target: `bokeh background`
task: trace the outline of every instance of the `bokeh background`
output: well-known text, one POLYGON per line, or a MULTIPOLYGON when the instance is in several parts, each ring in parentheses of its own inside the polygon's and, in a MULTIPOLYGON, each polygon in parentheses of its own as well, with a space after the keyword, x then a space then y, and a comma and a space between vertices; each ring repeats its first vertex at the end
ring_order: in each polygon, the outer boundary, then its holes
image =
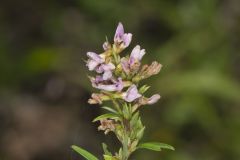
POLYGON ((155 105, 142 108, 142 120, 147 127, 144 140, 165 142, 174 146, 176 151, 151 152, 146 150, 137 151, 131 159, 147 160, 240 160, 240 30, 240 0, 234 0, 83 0, 0 0, 0 160, 82 160, 83 158, 72 152, 70 148, 71 144, 78 145, 101 157, 101 142, 105 141, 114 151, 119 145, 113 136, 105 137, 103 133, 97 131, 98 124, 90 123, 93 118, 103 112, 98 106, 91 106, 85 103, 93 90, 87 78, 88 73, 84 63, 87 51, 101 52, 105 36, 112 40, 118 22, 122 21, 127 31, 133 33, 133 42, 127 52, 131 51, 135 44, 139 44, 147 50, 144 63, 149 63, 155 59, 164 65, 160 74, 146 81, 153 86, 148 93, 160 92, 162 99, 155 105))

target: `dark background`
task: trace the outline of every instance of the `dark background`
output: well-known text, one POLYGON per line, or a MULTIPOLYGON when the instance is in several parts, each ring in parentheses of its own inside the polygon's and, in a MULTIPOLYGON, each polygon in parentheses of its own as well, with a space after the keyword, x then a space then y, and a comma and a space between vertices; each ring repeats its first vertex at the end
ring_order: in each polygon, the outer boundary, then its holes
POLYGON ((112 40, 118 22, 121 21, 124 25, 127 32, 133 33, 133 41, 128 51, 138 43, 148 51, 143 62, 148 64, 155 59, 164 65, 159 75, 152 78, 145 82, 152 85, 149 94, 160 92, 162 97, 158 104, 142 108, 142 119, 147 128, 144 140, 165 142, 174 146, 176 151, 153 152, 144 150, 137 151, 131 159, 147 160, 240 160, 240 154, 240 47, 240 0, 234 0, 83 0, 0 0, 0 160, 79 160, 84 159, 71 151, 70 146, 76 144, 85 148, 99 157, 102 155, 101 142, 105 141, 114 149, 118 148, 118 144, 112 135, 105 137, 103 133, 97 131, 98 124, 91 123, 92 119, 103 112, 98 106, 91 106, 87 104, 87 100, 93 90, 87 78, 88 73, 84 63, 87 51, 101 52, 105 36, 112 40))

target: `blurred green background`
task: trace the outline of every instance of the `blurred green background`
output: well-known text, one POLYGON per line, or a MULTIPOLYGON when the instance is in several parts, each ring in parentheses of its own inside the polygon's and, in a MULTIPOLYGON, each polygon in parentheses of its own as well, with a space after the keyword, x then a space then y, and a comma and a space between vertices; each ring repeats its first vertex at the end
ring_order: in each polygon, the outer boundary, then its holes
POLYGON ((0 160, 79 160, 84 159, 71 151, 70 144, 76 144, 101 157, 101 142, 105 141, 115 150, 119 145, 112 135, 105 137, 103 133, 97 131, 98 124, 90 123, 93 118, 103 112, 98 106, 91 106, 87 104, 87 100, 93 90, 87 78, 88 73, 84 63, 87 51, 101 52, 105 36, 112 40, 118 22, 121 21, 124 25, 127 32, 133 33, 133 41, 128 51, 138 43, 147 50, 144 63, 149 63, 155 59, 164 65, 159 75, 145 82, 152 85, 149 94, 160 92, 162 99, 155 105, 142 108, 142 119, 147 128, 144 140, 165 142, 174 146, 176 151, 153 152, 144 150, 137 151, 131 159, 147 160, 240 160, 240 154, 240 39, 240 0, 234 0, 108 0, 0 0, 0 160))

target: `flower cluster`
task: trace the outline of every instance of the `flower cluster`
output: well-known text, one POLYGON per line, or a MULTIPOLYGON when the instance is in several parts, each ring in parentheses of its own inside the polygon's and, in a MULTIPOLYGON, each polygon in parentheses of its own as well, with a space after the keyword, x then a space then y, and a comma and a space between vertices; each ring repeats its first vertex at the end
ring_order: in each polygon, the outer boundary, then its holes
MULTIPOLYGON (((122 55, 125 48, 129 46, 132 40, 132 34, 124 32, 123 24, 119 23, 116 30, 113 43, 112 44, 107 41, 103 43, 103 52, 99 54, 92 52, 87 52, 87 56, 86 65, 89 71, 95 72, 89 78, 93 87, 100 91, 97 93, 93 93, 88 101, 91 104, 101 104, 106 101, 110 101, 112 102, 111 106, 103 106, 102 108, 110 112, 102 115, 101 115, 94 119, 93 122, 99 121, 101 125, 97 128, 107 134, 113 132, 122 145, 118 152, 112 153, 107 149, 107 145, 103 142, 104 160, 127 160, 134 151, 141 148, 150 149, 150 150, 159 151, 164 148, 166 149, 175 150, 172 146, 162 143, 155 142, 139 143, 144 133, 145 127, 142 123, 139 110, 139 107, 143 105, 150 105, 156 103, 160 98, 160 94, 155 94, 150 97, 145 97, 144 93, 151 87, 147 85, 141 85, 140 81, 145 79, 160 72, 162 65, 155 61, 150 64, 141 65, 141 60, 146 53, 145 49, 142 49, 138 44, 134 47, 129 55, 122 55)), ((81 148, 73 145, 73 149, 89 160, 98 160, 97 158, 88 152, 81 148)))
POLYGON ((162 65, 154 61, 151 65, 145 65, 141 68, 141 61, 146 52, 145 49, 143 49, 138 45, 134 47, 129 56, 120 57, 121 52, 131 43, 132 37, 132 33, 125 33, 124 30, 123 25, 119 22, 114 38, 114 43, 111 45, 108 41, 104 42, 103 46, 104 52, 100 54, 93 52, 88 52, 87 55, 89 59, 87 60, 86 65, 90 71, 94 71, 98 74, 94 77, 90 77, 91 82, 93 87, 99 89, 101 93, 93 93, 91 99, 89 99, 89 104, 100 104, 104 101, 110 100, 113 98, 117 99, 121 99, 127 102, 133 102, 138 106, 146 104, 151 104, 155 103, 159 100, 160 96, 158 93, 149 98, 144 97, 142 93, 138 90, 137 86, 139 86, 139 81, 143 79, 147 78, 158 73, 161 69, 162 65))

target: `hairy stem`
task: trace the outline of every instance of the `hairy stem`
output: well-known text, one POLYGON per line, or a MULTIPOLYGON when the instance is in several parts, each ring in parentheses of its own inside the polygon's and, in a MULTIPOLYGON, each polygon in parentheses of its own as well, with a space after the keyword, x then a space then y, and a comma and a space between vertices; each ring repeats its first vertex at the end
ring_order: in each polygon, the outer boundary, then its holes
POLYGON ((130 121, 132 116, 131 112, 128 118, 124 117, 121 124, 122 124, 123 130, 123 136, 122 145, 123 151, 122 160, 128 160, 129 156, 130 156, 131 152, 129 149, 129 144, 131 144, 130 133, 131 130, 130 125, 130 121))
POLYGON ((123 134, 124 135, 123 138, 122 145, 123 151, 122 160, 127 160, 129 156, 128 145, 128 140, 129 138, 128 133, 128 129, 127 122, 128 124, 127 120, 124 119, 122 124, 124 129, 123 134))

